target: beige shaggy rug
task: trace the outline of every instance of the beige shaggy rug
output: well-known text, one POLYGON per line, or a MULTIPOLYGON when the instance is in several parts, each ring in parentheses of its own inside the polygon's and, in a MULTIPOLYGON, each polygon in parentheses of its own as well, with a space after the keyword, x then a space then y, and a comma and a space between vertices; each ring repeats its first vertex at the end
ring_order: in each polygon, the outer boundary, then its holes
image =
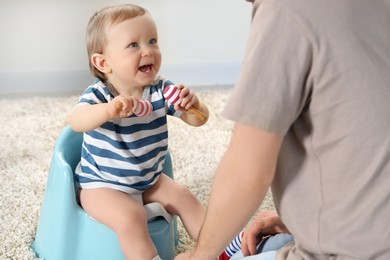
MULTIPOLYGON (((67 124, 67 116, 77 101, 77 96, 56 98, 40 97, 25 99, 0 99, 0 121, 2 125, 0 133, 0 259, 10 259, 17 260, 36 259, 31 249, 37 226, 52 155, 55 143, 61 132, 67 124)), ((198 90, 198 96, 209 106, 210 118, 206 125, 196 128, 188 126, 176 118, 169 118, 170 139, 169 144, 171 153, 173 158, 175 179, 190 189, 204 205, 207 205, 210 189, 217 166, 227 147, 232 131, 233 123, 223 118, 220 114, 231 91, 229 88, 220 89, 198 90)), ((194 243, 189 237, 179 221, 179 235, 180 245, 176 252, 181 252, 192 247, 194 243)), ((263 205, 264 208, 274 208, 269 194, 263 205)))

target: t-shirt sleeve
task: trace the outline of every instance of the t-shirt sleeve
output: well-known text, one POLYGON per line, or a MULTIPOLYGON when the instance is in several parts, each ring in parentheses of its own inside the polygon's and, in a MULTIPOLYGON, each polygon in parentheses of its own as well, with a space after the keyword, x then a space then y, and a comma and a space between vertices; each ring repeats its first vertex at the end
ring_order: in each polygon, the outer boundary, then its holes
POLYGON ((87 105, 91 105, 103 103, 108 103, 112 98, 112 97, 108 89, 100 82, 97 83, 88 87, 83 93, 79 99, 78 104, 75 106, 87 105))
POLYGON ((263 129, 277 134, 284 135, 301 112, 304 107, 309 95, 309 90, 306 80, 311 67, 312 49, 308 36, 297 17, 276 3, 268 1, 257 1, 254 7, 251 29, 240 76, 223 112, 224 116, 234 121, 263 129))

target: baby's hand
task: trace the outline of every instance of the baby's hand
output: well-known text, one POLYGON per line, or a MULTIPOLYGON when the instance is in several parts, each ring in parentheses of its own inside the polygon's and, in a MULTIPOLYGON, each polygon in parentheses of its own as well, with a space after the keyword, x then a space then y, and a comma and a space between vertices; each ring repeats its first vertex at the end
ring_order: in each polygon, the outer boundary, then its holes
POLYGON ((199 100, 195 93, 188 88, 183 85, 177 85, 177 87, 180 91, 180 97, 182 100, 179 105, 175 105, 175 110, 180 110, 184 111, 190 109, 191 107, 198 108, 199 106, 199 100))
POLYGON ((138 106, 138 99, 135 97, 129 96, 131 97, 125 97, 121 95, 120 95, 116 97, 110 102, 109 101, 108 112, 110 117, 113 118, 119 118, 128 117, 132 114, 134 109, 138 106))

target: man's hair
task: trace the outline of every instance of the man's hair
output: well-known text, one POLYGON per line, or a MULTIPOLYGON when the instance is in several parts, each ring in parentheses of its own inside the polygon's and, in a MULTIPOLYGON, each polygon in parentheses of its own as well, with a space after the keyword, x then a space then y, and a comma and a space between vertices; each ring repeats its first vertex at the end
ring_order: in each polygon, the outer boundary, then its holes
POLYGON ((91 60, 91 58, 94 53, 98 53, 102 54, 104 50, 107 45, 107 40, 106 36, 107 28, 111 26, 132 18, 144 15, 148 11, 140 6, 129 4, 122 4, 118 5, 106 7, 96 12, 90 19, 87 27, 86 36, 87 52, 89 60, 89 67, 92 74, 103 81, 107 80, 106 79, 105 75, 94 66, 91 60))

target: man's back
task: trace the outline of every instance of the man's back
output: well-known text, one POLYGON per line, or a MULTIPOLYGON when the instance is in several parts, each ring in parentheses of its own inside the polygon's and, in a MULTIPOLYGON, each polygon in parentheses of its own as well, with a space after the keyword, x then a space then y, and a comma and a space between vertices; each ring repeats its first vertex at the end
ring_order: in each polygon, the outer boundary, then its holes
MULTIPOLYGON (((283 35, 291 30, 300 36, 307 46, 308 62, 306 69, 296 68, 294 73, 302 73, 305 78, 302 90, 300 109, 286 135, 273 188, 276 205, 283 220, 296 239, 295 245, 288 256, 278 255, 283 259, 390 259, 390 191, 388 187, 390 180, 390 1, 386 0, 379 1, 351 0, 334 1, 310 0, 284 0, 279 1, 263 1, 258 8, 274 9, 279 21, 274 33, 283 35)), ((287 38, 285 44, 296 44, 287 38)))

